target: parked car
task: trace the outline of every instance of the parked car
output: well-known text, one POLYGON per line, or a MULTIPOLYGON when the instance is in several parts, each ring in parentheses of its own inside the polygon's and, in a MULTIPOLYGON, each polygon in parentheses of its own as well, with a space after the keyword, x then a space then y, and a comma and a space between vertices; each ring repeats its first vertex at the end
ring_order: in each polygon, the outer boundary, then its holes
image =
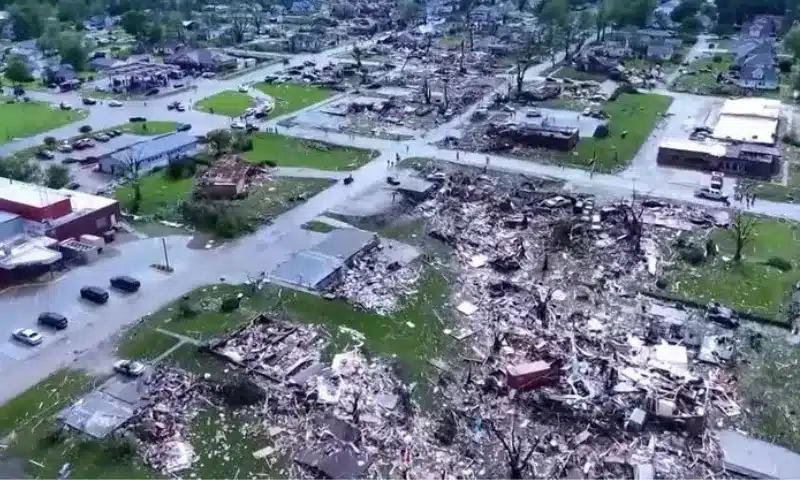
POLYGON ((106 132, 109 134, 110 134, 115 137, 120 136, 124 133, 120 130, 116 129, 106 132))
POLYGON ((248 87, 245 85, 241 85, 238 87, 238 91, 242 93, 247 93, 248 91, 248 87))
POLYGON ((712 189, 707 187, 703 187, 696 190, 694 195, 699 198, 703 198, 715 201, 724 202, 728 202, 728 196, 721 191, 716 189, 712 189))
POLYGON ((152 96, 156 95, 160 93, 160 90, 157 88, 152 88, 145 93, 145 96, 152 96))
POLYGON ((103 133, 99 133, 93 136, 93 137, 96 141, 103 142, 107 142, 111 139, 110 138, 109 136, 103 133))
POLYGON ((123 375, 134 377, 140 376, 145 370, 146 366, 140 362, 131 360, 122 360, 115 362, 113 370, 123 375))
POLYGON ((129 121, 133 123, 140 122, 146 122, 146 118, 144 117, 139 116, 129 117, 129 121))
POLYGON ((176 131, 187 131, 191 129, 192 127, 192 125, 191 124, 183 123, 181 124, 180 124, 176 127, 176 131))
POLYGON ((36 331, 32 329, 25 329, 21 328, 13 331, 12 333, 12 337, 17 340, 28 345, 35 346, 41 344, 44 338, 36 331))
POLYGON ((98 101, 92 98, 86 97, 82 99, 82 103, 85 105, 96 105, 98 101))
POLYGON ((182 112, 186 111, 186 107, 179 103, 176 107, 176 111, 181 112, 182 112))
POLYGON ((242 122, 238 121, 234 121, 231 125, 231 128, 241 130, 246 128, 246 124, 242 122))
POLYGON ((122 107, 123 105, 123 103, 119 101, 115 100, 112 100, 108 102, 108 105, 111 107, 122 107))
POLYGON ((20 87, 15 87, 13 90, 13 94, 16 96, 20 96, 25 95, 25 91, 24 88, 20 87))
POLYGON ((66 317, 60 314, 52 312, 45 312, 40 314, 38 318, 38 323, 56 329, 61 330, 66 329, 68 325, 68 321, 66 317))
POLYGON ((52 160, 55 156, 55 155, 52 151, 46 150, 41 150, 37 152, 37 157, 47 160, 52 160))
POLYGON ((185 86, 183 85, 185 84, 177 82, 179 83, 173 83, 173 88, 181 88, 185 86))
POLYGON ((129 293, 133 293, 139 290, 141 286, 141 282, 138 280, 129 276, 115 276, 110 279, 110 285, 116 289, 124 291, 129 293))
POLYGON ((58 151, 62 153, 69 153, 73 151, 73 147, 67 142, 65 142, 58 146, 58 151))
POLYGON ((72 110, 72 107, 69 103, 65 102, 61 102, 59 106, 61 110, 72 110))
POLYGON ((67 165, 80 162, 79 161, 79 160, 73 157, 67 157, 61 160, 61 162, 62 164, 67 165))
POLYGON ((212 72, 205 72, 201 75, 203 79, 204 78, 209 79, 214 77, 216 73, 212 72))
POLYGON ((80 188, 80 184, 78 182, 72 181, 66 185, 66 188, 72 190, 76 190, 80 188))
POLYGON ((80 289, 80 293, 81 297, 85 299, 93 302, 99 304, 103 304, 107 303, 109 296, 108 291, 99 287, 93 286, 86 286, 80 289))

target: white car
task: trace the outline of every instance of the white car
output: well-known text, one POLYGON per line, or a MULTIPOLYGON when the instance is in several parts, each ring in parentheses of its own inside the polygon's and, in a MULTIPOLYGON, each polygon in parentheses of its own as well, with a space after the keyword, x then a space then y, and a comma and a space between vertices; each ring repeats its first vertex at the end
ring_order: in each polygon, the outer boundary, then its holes
POLYGON ((234 129, 241 130, 246 128, 246 124, 242 122, 238 121, 234 121, 231 125, 231 128, 234 129))
POLYGON ((39 333, 32 329, 17 329, 12 332, 12 337, 17 340, 28 345, 35 346, 41 344, 44 338, 39 333))
POLYGON ((117 372, 124 375, 134 377, 140 376, 144 371, 147 367, 142 363, 137 361, 129 360, 120 360, 115 363, 113 369, 117 372))
POLYGON ((706 187, 695 190, 695 197, 703 198, 715 201, 726 202, 728 201, 728 196, 717 189, 713 189, 706 187))
POLYGON ((244 85, 240 85, 238 88, 238 91, 242 93, 247 93, 248 91, 248 87, 244 85))
POLYGON ((122 107, 123 105, 123 103, 119 101, 115 100, 112 100, 108 102, 108 105, 111 107, 122 107))

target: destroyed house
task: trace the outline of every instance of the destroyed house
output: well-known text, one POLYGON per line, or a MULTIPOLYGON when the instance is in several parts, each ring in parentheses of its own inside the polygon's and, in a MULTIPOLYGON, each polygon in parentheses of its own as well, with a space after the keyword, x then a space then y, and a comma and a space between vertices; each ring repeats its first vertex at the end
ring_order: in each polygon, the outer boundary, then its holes
POLYGON ((566 151, 570 150, 576 146, 579 140, 579 131, 576 127, 545 124, 524 124, 509 123, 498 126, 490 126, 490 135, 496 135, 497 137, 513 144, 522 144, 529 147, 538 148, 545 148, 566 151))
POLYGON ((374 233, 350 228, 334 229, 326 235, 325 239, 314 247, 298 252, 285 262, 277 266, 270 274, 271 280, 281 283, 297 286, 311 290, 326 290, 341 282, 341 274, 345 266, 350 266, 355 258, 375 248, 379 242, 378 238, 374 233))
POLYGON ((241 160, 237 155, 226 155, 215 162, 204 172, 196 184, 194 190, 194 195, 201 198, 220 199, 232 199, 245 197, 248 193, 249 181, 262 170, 259 166, 241 160))
POLYGON ((710 143, 687 140, 667 140, 660 145, 657 160, 658 165, 673 166, 704 171, 719 171, 735 175, 767 179, 772 177, 780 171, 780 151, 778 147, 739 142, 734 142, 729 144, 717 143, 710 143))

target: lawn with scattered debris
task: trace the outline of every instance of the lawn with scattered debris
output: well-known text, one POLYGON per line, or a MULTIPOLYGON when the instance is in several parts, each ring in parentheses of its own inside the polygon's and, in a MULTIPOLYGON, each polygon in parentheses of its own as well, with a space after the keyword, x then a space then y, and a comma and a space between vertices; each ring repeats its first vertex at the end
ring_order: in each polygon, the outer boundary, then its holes
POLYGON ((312 220, 303 225, 302 228, 311 231, 322 233, 327 233, 332 231, 337 228, 327 223, 322 221, 312 220))
POLYGON ((571 67, 560 67, 549 76, 556 78, 567 78, 578 81, 596 81, 601 82, 606 81, 608 77, 602 74, 582 71, 577 70, 571 67))
POLYGON ((624 93, 615 101, 608 101, 603 106, 603 110, 609 117, 609 135, 605 138, 581 138, 575 150, 564 155, 566 163, 586 168, 594 168, 600 171, 614 170, 624 166, 631 161, 669 107, 672 101, 670 96, 646 93, 624 93))
POLYGON ((376 156, 376 152, 372 151, 349 147, 343 147, 322 142, 266 133, 257 133, 252 136, 253 140, 253 149, 243 155, 245 159, 254 163, 274 162, 278 166, 313 168, 321 170, 329 170, 342 171, 353 170, 367 163, 376 156))
POLYGON ((270 118, 280 117, 294 112, 318 103, 332 96, 335 92, 331 90, 315 86, 291 83, 256 83, 253 87, 270 96, 274 99, 274 108, 269 114, 270 118))
POLYGON ((246 93, 230 90, 226 90, 205 98, 195 104, 195 109, 199 111, 232 117, 238 117, 244 114, 247 109, 252 106, 254 101, 252 97, 246 93))
POLYGON ((120 130, 126 133, 129 133, 137 135, 149 136, 165 134, 175 132, 178 125, 178 122, 168 121, 147 121, 143 122, 131 122, 108 129, 106 130, 120 130))
POLYGON ((695 267, 679 262, 680 267, 672 276, 670 291, 681 296, 706 302, 717 301, 741 311, 748 311, 781 321, 785 316, 782 311, 787 302, 793 286, 800 278, 797 260, 800 256, 800 224, 770 219, 757 219, 752 242, 744 248, 742 261, 737 263, 732 260, 735 250, 735 237, 729 230, 717 229, 712 232, 711 237, 719 248, 719 254, 695 267), (791 263, 792 269, 786 272, 765 263, 772 257, 783 259, 791 263))
POLYGON ((712 92, 718 85, 717 78, 720 73, 727 72, 734 62, 732 55, 720 55, 710 58, 699 59, 693 62, 686 68, 686 72, 677 78, 673 85, 673 89, 677 91, 684 91, 701 94, 707 94, 712 92))
MULTIPOLYGON (((163 170, 144 175, 140 180, 141 200, 139 214, 144 215, 155 215, 166 210, 174 210, 174 205, 187 198, 193 184, 193 178, 184 178, 176 180, 169 178, 163 170)), ((115 190, 114 195, 119 202, 123 210, 130 210, 134 197, 134 190, 131 184, 123 184, 115 190)), ((167 217, 171 215, 161 215, 167 217)))

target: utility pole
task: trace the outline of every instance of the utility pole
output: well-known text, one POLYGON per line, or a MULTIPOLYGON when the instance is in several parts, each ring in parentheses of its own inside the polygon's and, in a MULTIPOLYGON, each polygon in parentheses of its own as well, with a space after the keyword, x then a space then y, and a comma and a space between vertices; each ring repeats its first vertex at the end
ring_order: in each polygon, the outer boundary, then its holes
POLYGON ((169 272, 171 269, 169 261, 166 240, 163 236, 161 239, 164 254, 165 266, 169 272))

